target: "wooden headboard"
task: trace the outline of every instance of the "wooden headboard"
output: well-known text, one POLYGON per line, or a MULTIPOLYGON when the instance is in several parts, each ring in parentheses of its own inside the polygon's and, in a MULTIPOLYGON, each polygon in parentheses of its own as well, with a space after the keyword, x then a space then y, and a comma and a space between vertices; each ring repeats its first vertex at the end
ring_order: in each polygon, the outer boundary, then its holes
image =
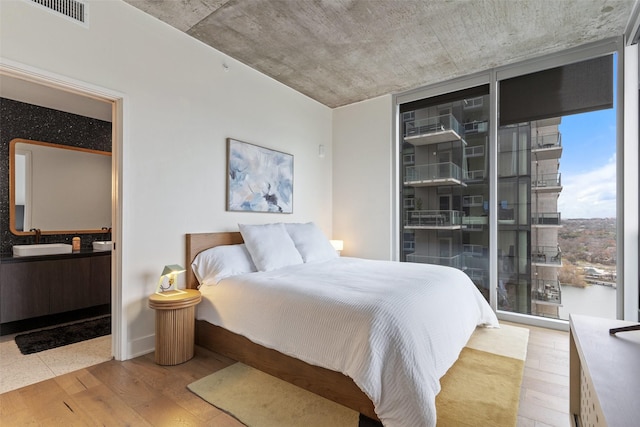
POLYGON ((240 232, 220 232, 218 233, 202 233, 186 234, 186 287, 190 289, 197 289, 199 284, 196 277, 191 268, 191 265, 197 254, 207 249, 214 247, 223 245, 240 244, 244 242, 240 232))

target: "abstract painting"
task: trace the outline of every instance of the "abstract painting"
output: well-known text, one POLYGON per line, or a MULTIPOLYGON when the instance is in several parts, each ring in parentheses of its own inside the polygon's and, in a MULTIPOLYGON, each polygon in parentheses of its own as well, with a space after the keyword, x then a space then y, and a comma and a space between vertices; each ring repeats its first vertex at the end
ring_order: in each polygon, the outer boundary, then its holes
POLYGON ((228 138, 227 193, 227 211, 236 211, 267 212, 282 213, 293 213, 293 155, 228 138))

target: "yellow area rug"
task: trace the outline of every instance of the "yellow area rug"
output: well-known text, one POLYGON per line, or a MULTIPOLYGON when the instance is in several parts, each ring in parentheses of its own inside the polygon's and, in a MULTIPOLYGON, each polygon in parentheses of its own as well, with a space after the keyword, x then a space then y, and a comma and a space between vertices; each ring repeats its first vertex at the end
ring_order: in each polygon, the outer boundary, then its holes
POLYGON ((436 407, 439 427, 494 426, 516 426, 520 392, 528 341, 529 330, 508 325, 502 325, 500 329, 477 329, 463 350, 458 360, 440 380, 442 390, 436 397, 436 407))
MULTIPOLYGON (((516 426, 520 390, 529 335, 528 329, 503 324, 500 329, 477 328, 454 365, 441 379, 442 390, 436 398, 436 404, 439 427, 458 426, 484 426, 505 427, 516 426)), ((236 363, 190 384, 188 388, 203 399, 233 416, 249 427, 344 427, 358 427, 359 413, 240 363, 236 363)))

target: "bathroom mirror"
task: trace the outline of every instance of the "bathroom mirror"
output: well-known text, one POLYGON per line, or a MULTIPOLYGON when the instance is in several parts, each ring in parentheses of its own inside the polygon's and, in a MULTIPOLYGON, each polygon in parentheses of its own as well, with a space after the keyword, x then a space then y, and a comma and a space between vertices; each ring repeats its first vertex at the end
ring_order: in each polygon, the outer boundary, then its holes
POLYGON ((95 233, 106 232, 103 227, 109 229, 111 225, 111 153, 44 142, 19 139, 15 139, 10 142, 10 186, 10 228, 12 233, 18 235, 32 235, 31 229, 40 229, 42 234, 95 233))

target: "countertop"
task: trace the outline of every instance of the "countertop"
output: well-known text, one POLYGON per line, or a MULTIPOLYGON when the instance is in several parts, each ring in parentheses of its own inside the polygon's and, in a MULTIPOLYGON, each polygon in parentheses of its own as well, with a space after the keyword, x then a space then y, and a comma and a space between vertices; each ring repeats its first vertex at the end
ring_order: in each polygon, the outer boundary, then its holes
POLYGON ((6 263, 29 262, 36 261, 49 260, 68 259, 81 257, 104 256, 111 255, 111 251, 98 251, 91 248, 84 248, 79 251, 75 251, 71 253, 61 254, 42 255, 32 256, 14 256, 10 253, 6 253, 0 254, 0 263, 6 263))

